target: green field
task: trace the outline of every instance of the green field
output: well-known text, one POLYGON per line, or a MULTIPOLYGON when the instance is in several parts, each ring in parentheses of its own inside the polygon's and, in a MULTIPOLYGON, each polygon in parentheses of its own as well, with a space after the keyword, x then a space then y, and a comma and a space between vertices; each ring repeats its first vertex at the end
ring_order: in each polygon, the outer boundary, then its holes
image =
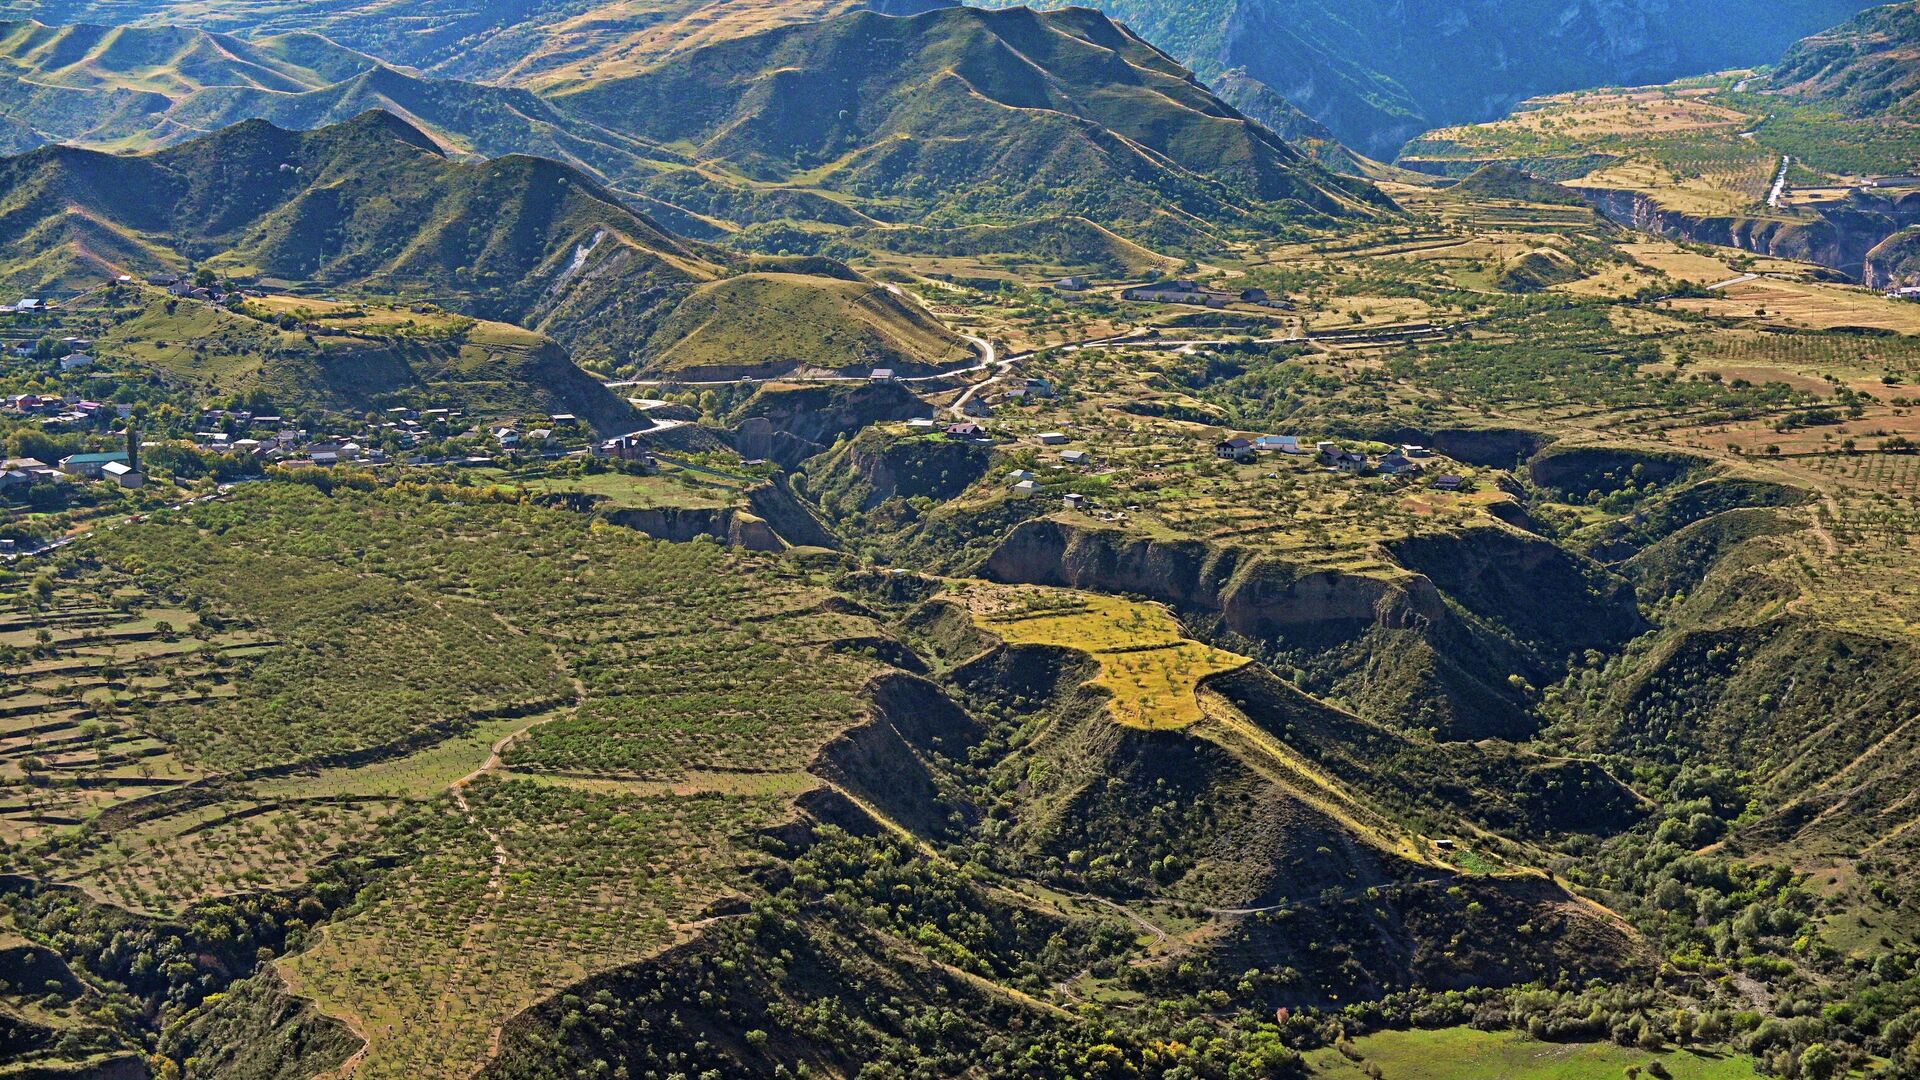
POLYGON ((1366 1064, 1378 1065, 1381 1080, 1527 1080, 1618 1080, 1630 1066, 1640 1068, 1642 1076, 1650 1063, 1658 1061, 1677 1080, 1755 1080, 1762 1075, 1745 1055, 1674 1050, 1651 1053, 1609 1044, 1550 1043, 1537 1041, 1515 1032, 1483 1032, 1469 1027, 1424 1031, 1393 1031, 1364 1036, 1346 1045, 1359 1059, 1332 1048, 1314 1052, 1308 1059, 1315 1076, 1331 1078, 1363 1077, 1366 1064))

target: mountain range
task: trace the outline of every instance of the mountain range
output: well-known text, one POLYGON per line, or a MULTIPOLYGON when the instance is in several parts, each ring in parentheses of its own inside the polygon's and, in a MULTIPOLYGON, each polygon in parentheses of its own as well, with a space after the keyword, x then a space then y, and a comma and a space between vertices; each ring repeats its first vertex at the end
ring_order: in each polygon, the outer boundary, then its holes
MULTIPOLYGON (((0 160, 0 239, 10 253, 0 279, 39 293, 78 290, 120 273, 137 276, 201 266, 248 280, 432 296, 472 316, 514 323, 548 334, 572 349, 623 364, 638 361, 640 347, 665 352, 674 342, 656 335, 658 322, 704 286, 752 268, 737 257, 678 237, 631 209, 590 177, 563 163, 518 154, 474 163, 449 159, 426 133, 389 113, 374 110, 350 121, 303 134, 254 119, 145 155, 117 155, 62 145, 0 160)), ((827 356, 802 350, 757 354, 753 340, 739 341, 732 360, 747 367, 799 362, 828 367, 885 364, 908 368, 966 357, 969 348, 900 298, 844 268, 827 265, 828 275, 789 273, 777 277, 781 292, 823 294, 807 303, 816 343, 845 349, 827 356)), ((710 316, 691 326, 715 333, 710 316)))
POLYGON ((1236 228, 1279 227, 1298 217, 1370 217, 1393 209, 1371 184, 1338 176, 1216 97, 1171 59, 1103 16, 1084 10, 1044 14, 947 8, 902 18, 861 11, 690 47, 672 59, 619 75, 549 81, 542 92, 416 74, 304 31, 249 39, 171 26, 115 27, 21 23, 0 27, 0 98, 9 104, 0 139, 15 151, 57 141, 116 149, 164 146, 253 117, 307 129, 380 108, 405 119, 450 155, 532 154, 572 164, 685 234, 770 250, 902 245, 896 226, 1051 223, 1055 234, 1084 233, 1083 221, 1162 249, 1216 251, 1236 228))

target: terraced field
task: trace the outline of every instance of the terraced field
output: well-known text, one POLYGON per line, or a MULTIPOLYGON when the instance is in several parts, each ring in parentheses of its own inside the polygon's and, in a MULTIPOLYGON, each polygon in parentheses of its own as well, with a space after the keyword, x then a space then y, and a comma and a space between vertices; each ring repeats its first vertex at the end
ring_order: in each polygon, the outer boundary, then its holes
POLYGON ((11 827, 21 839, 90 818, 93 827, 39 865, 46 876, 137 911, 176 916, 218 897, 258 890, 300 890, 314 868, 341 851, 390 851, 397 863, 378 888, 281 968, 290 985, 369 1041, 356 1076, 446 1075, 483 1065, 506 1018, 594 971, 638 959, 670 944, 758 860, 746 838, 789 817, 793 798, 818 784, 802 772, 823 746, 863 715, 853 692, 875 664, 842 647, 878 631, 787 572, 749 567, 713 544, 663 545, 565 513, 399 494, 327 497, 302 486, 268 485, 101 539, 46 578, 8 589, 19 618, 49 621, 45 642, 18 628, 8 656, 29 681, 11 683, 11 827), (95 814, 138 797, 138 813, 95 814), (99 731, 81 726, 119 714, 125 722, 99 731))

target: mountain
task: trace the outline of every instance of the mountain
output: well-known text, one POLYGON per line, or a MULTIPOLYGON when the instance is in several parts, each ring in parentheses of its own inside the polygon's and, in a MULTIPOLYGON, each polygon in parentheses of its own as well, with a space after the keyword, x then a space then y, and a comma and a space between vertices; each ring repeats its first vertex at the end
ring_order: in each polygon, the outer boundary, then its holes
POLYGON ((1798 98, 1833 104, 1850 117, 1899 115, 1920 123, 1920 4, 1905 2, 1874 8, 1841 25, 1803 39, 1788 50, 1768 74, 1769 88, 1798 98))
POLYGON ((555 85, 549 93, 557 106, 594 122, 647 137, 757 185, 776 184, 823 194, 878 220, 958 226, 1070 213, 1167 245, 1212 246, 1237 227, 1278 227, 1302 217, 1367 217, 1392 208, 1390 202, 1367 183, 1335 176, 1210 93, 1172 59, 1097 12, 1075 9, 1048 13, 944 8, 905 18, 858 12, 691 49, 634 75, 555 85))
POLYGON ((1716 72, 1657 86, 1607 87, 1533 98, 1502 120, 1429 131, 1407 145, 1396 164, 1428 173, 1461 176, 1492 165, 1511 178, 1515 169, 1572 187, 1618 222, 1665 235, 1819 263, 1874 285, 1896 279, 1903 241, 1875 255, 1876 246, 1920 222, 1920 195, 1907 178, 1920 170, 1920 113, 1913 59, 1920 54, 1920 5, 1905 3, 1877 9, 1790 46, 1769 70, 1716 72))
MULTIPOLYGON (((1095 13, 986 13, 953 7, 901 18, 866 12, 704 44, 689 42, 671 60, 597 63, 592 76, 554 74, 543 92, 420 75, 302 31, 247 40, 174 26, 0 25, 0 97, 14 122, 0 127, 0 145, 19 151, 59 140, 118 149, 164 146, 255 117, 289 128, 314 128, 379 108, 404 118, 453 155, 529 154, 571 163, 686 233, 754 249, 819 251, 839 233, 847 251, 901 246, 890 225, 1026 225, 1037 221, 1086 220, 1150 247, 1217 251, 1229 231, 1250 225, 1283 226, 1303 216, 1369 217, 1391 205, 1368 185, 1335 177, 1213 95, 1164 55, 1095 13)), ((1358 164, 1310 119, 1294 117, 1309 150, 1337 168, 1358 172, 1358 164)), ((1106 265, 1102 251, 1075 249, 1061 266, 1106 265)), ((943 250, 954 238, 929 236, 943 250)))
POLYGON ((348 120, 374 108, 391 112, 431 135, 449 153, 491 156, 524 153, 570 162, 603 179, 639 174, 658 149, 565 115, 528 90, 419 76, 306 31, 251 39, 176 26, 45 25, 30 21, 0 25, 0 95, 12 122, 0 130, 0 147, 15 153, 57 141, 119 149, 169 145, 249 119, 266 119, 281 127, 307 129, 348 120))
MULTIPOLYGON (((1410 137, 1433 127, 1492 119, 1527 97, 1590 86, 1662 82, 1697 72, 1766 63, 1798 38, 1841 22, 1869 5, 1865 0, 1734 0, 1728 4, 1699 0, 1418 0, 1391 6, 1356 0, 1098 0, 1092 3, 1210 81, 1235 71, 1327 126, 1338 139, 1371 157, 1389 159, 1410 137)), ((461 0, 327 0, 309 5, 277 0, 41 0, 28 10, 50 22, 183 23, 220 31, 277 34, 301 29, 435 76, 533 86, 626 75, 683 52, 781 27, 816 21, 869 6, 849 0, 530 0, 478 5, 461 0)), ((1252 115, 1278 128, 1288 127, 1285 107, 1252 115)), ((990 0, 988 7, 1012 6, 1011 0, 990 0)))
MULTIPOLYGON (((573 350, 630 364, 637 342, 653 339, 657 321, 698 287, 730 274, 730 257, 676 237, 621 203, 611 192, 569 165, 518 154, 476 163, 450 160, 427 133, 386 112, 369 112, 353 120, 310 132, 292 132, 255 119, 145 156, 117 156, 63 145, 0 161, 0 238, 11 255, 0 271, 7 284, 38 293, 72 291, 114 274, 141 275, 198 264, 245 279, 432 296, 469 315, 522 325, 549 334, 573 350)), ((957 338, 917 327, 907 336, 941 355, 964 347, 957 338)), ((795 274, 794 289, 843 289, 836 279, 795 274)), ((836 329, 830 320, 816 328, 825 337, 836 329)))
POLYGON ((1527 97, 1591 86, 1661 82, 1699 72, 1768 62, 1798 37, 1834 24, 1867 6, 1866 0, 1739 0, 1717 3, 1706 0, 1415 0, 1391 5, 1362 0, 1208 0, 1203 4, 1160 0, 1093 0, 1096 5, 1211 80, 1230 70, 1264 84, 1364 154, 1389 160, 1405 141, 1432 127, 1492 119, 1527 97))
POLYGON ((531 84, 559 73, 581 76, 649 60, 691 45, 859 8, 856 0, 510 0, 482 3, 462 0, 39 0, 24 5, 27 14, 50 23, 187 24, 218 32, 273 35, 306 30, 389 61, 441 77, 531 84))

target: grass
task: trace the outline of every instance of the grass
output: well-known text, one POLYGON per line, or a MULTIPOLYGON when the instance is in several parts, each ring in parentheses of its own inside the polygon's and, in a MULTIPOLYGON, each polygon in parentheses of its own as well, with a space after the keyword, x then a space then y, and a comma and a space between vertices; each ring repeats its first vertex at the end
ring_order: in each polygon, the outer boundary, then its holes
POLYGON ((646 370, 700 378, 726 372, 781 373, 805 367, 846 371, 886 367, 915 370, 970 362, 974 347, 953 334, 916 303, 872 282, 839 280, 784 273, 750 273, 702 286, 677 308, 656 333, 646 370))
POLYGON ((1495 1076, 1517 1080, 1618 1080, 1626 1068, 1658 1060, 1678 1080, 1752 1080, 1760 1076, 1752 1061, 1744 1056, 1679 1050, 1650 1053, 1609 1044, 1551 1043, 1536 1041, 1516 1032, 1482 1032, 1468 1027, 1418 1031, 1390 1031, 1364 1036, 1346 1045, 1361 1056, 1358 1062, 1330 1047, 1307 1056, 1315 1076, 1333 1078, 1363 1076, 1363 1063, 1377 1065, 1384 1080, 1479 1080, 1495 1076))
POLYGON ((523 485, 535 492, 570 492, 603 498, 608 509, 708 509, 740 505, 744 498, 741 489, 702 474, 680 471, 669 474, 635 475, 611 472, 575 477, 527 479, 523 485))
POLYGON ((1842 327, 1864 327, 1908 335, 1920 334, 1920 304, 1890 300, 1877 291, 1838 285, 1764 278, 1728 286, 1705 298, 1674 301, 1674 307, 1720 317, 1820 330, 1842 327))
POLYGON ((1118 724, 1148 730, 1172 730, 1187 727, 1203 719, 1198 693, 1202 679, 1244 666, 1249 659, 1188 639, 1172 613, 1161 605, 1096 594, 1033 587, 1003 588, 968 586, 963 596, 978 626, 1011 644, 1057 646, 1087 653, 1097 661, 1101 672, 1094 682, 1112 695, 1108 712, 1118 724))

